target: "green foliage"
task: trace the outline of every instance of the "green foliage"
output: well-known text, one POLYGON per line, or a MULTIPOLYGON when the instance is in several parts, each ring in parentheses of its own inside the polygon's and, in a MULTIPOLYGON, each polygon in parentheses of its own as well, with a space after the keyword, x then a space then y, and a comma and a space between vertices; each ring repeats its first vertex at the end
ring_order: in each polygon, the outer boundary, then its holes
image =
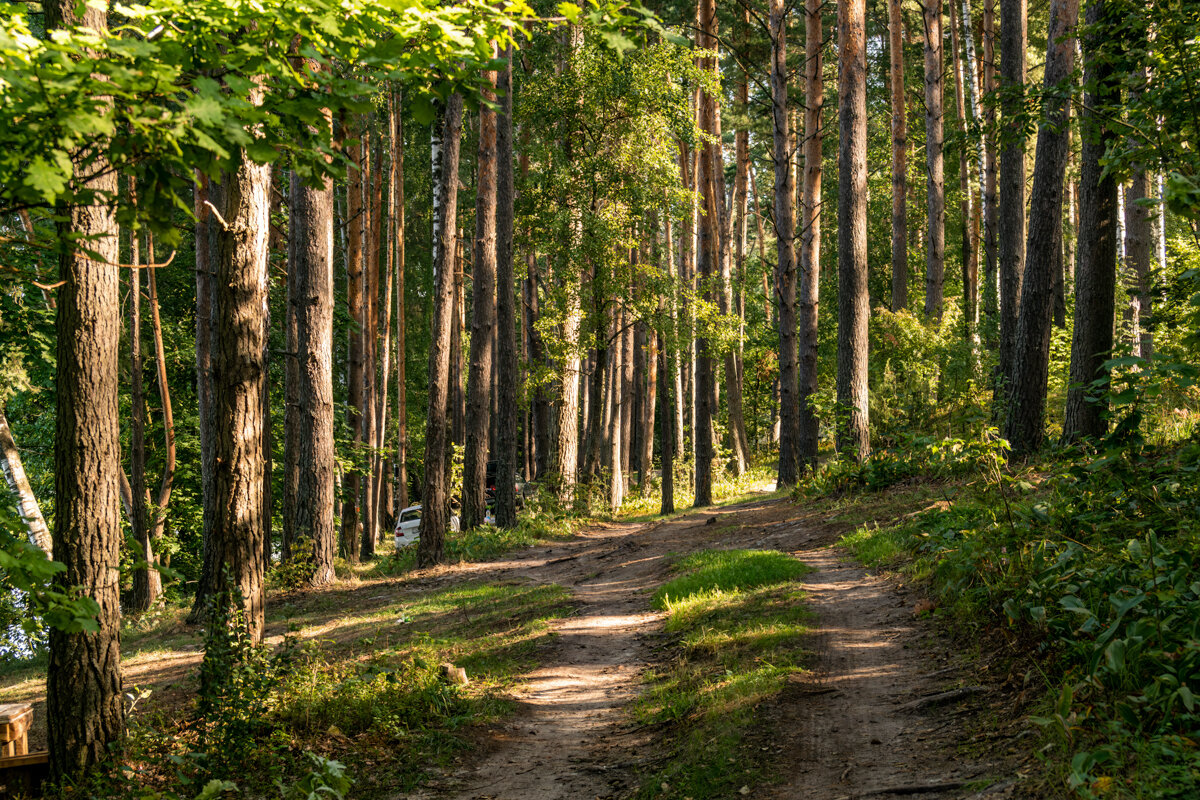
POLYGON ((809 618, 797 580, 811 568, 779 551, 704 550, 682 559, 675 567, 682 574, 656 591, 654 605, 668 611, 667 630, 677 637, 670 660, 663 668, 647 674, 648 689, 635 706, 636 717, 645 724, 667 724, 668 763, 645 777, 638 798, 711 798, 732 796, 740 786, 763 781, 767 766, 753 733, 758 725, 757 706, 782 692, 789 676, 803 668, 805 654, 802 644, 809 618))
POLYGON ((9 654, 27 654, 31 646, 41 644, 49 627, 72 633, 98 631, 96 618, 100 611, 98 604, 75 588, 64 588, 55 578, 67 569, 62 563, 49 560, 42 550, 28 541, 25 526, 17 512, 14 498, 5 488, 0 494, 0 584, 6 588, 0 596, 0 651, 9 654))

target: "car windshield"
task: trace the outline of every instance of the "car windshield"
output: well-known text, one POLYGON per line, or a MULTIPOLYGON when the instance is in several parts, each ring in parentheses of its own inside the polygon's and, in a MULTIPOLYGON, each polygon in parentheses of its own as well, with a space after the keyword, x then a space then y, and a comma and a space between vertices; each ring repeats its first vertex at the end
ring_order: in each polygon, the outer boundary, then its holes
POLYGON ((420 509, 415 509, 402 512, 400 520, 402 522, 406 522, 420 519, 421 515, 420 509))

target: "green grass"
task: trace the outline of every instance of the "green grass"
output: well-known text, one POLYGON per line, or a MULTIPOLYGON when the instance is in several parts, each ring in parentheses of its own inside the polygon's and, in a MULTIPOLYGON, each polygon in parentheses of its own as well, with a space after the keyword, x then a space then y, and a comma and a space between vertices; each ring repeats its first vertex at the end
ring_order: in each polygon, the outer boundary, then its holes
POLYGON ((655 592, 653 605, 668 612, 666 630, 675 636, 671 656, 663 668, 647 674, 648 689, 636 704, 635 714, 640 723, 668 725, 668 761, 644 779, 639 798, 703 798, 734 796, 739 787, 768 779, 769 766, 752 734, 757 724, 756 707, 780 693, 790 675, 803 670, 806 654, 803 645, 811 617, 797 580, 812 569, 782 552, 751 550, 704 550, 683 558, 675 565, 679 575, 655 592))
MULTIPOLYGON (((776 479, 774 465, 753 465, 741 477, 734 477, 724 473, 714 474, 713 497, 715 506, 736 504, 742 502, 786 496, 787 492, 774 490, 776 479)), ((625 499, 616 517, 628 522, 648 522, 663 519, 659 512, 661 505, 661 482, 656 480, 648 492, 632 491, 625 499)), ((677 516, 692 511, 694 494, 690 485, 677 481, 673 491, 677 516)))

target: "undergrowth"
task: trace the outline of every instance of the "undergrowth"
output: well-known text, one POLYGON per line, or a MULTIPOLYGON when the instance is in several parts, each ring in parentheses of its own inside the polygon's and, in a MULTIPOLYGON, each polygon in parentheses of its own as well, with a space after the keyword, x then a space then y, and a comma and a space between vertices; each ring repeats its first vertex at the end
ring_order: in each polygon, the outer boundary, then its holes
POLYGON ((413 788, 430 770, 448 767, 467 752, 471 728, 500 718, 512 709, 504 691, 536 664, 551 635, 548 621, 571 612, 570 592, 560 586, 513 583, 466 583, 403 598, 344 620, 321 638, 289 633, 278 648, 250 644, 237 624, 212 626, 204 669, 207 676, 194 709, 136 713, 125 747, 123 773, 95 777, 95 784, 67 793, 71 796, 160 798, 235 797, 333 798, 346 796, 352 780, 354 798, 385 798, 413 788), (465 669, 470 681, 465 686, 448 679, 441 667, 446 662, 465 669))
MULTIPOLYGON (((1139 436, 1135 404, 1098 451, 1059 451, 1052 460, 1018 471, 1003 468, 1003 443, 969 461, 962 473, 971 477, 948 505, 884 527, 862 527, 842 541, 868 565, 901 569, 940 598, 942 610, 959 625, 982 636, 1002 630, 1011 644, 1035 659, 1047 690, 1032 720, 1044 730, 1049 746, 1041 751, 1051 780, 1081 797, 1179 798, 1200 796, 1200 578, 1200 440, 1151 447, 1139 436)), ((879 469, 847 466, 829 485, 871 487, 879 469)))
POLYGON ((739 550, 704 550, 685 557, 674 566, 679 575, 654 593, 653 606, 668 613, 666 631, 674 636, 672 657, 661 668, 647 674, 648 688, 634 708, 639 723, 670 725, 669 757, 664 765, 645 777, 639 798, 704 798, 733 796, 741 786, 762 782, 767 769, 762 750, 747 736, 756 728, 756 707, 782 690, 790 674, 802 670, 805 656, 802 644, 810 616, 797 580, 811 569, 787 554, 775 551, 739 550))

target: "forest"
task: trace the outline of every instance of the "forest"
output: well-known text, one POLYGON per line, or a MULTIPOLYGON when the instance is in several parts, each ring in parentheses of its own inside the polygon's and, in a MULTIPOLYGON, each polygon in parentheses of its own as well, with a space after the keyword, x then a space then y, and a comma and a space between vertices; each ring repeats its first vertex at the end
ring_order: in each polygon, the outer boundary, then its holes
POLYGON ((1187 798, 1200 793, 1200 400, 1200 5, 1190 0, 457 0, 0 0, 0 730, 0 798, 693 798, 1187 798))

